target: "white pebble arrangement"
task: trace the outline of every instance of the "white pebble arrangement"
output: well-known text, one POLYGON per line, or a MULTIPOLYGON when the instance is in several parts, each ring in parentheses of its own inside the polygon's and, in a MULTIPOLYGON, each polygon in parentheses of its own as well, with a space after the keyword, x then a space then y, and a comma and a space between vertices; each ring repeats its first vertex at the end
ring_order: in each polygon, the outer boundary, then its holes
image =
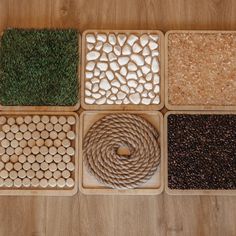
POLYGON ((22 188, 26 189, 51 188, 72 188, 75 183, 74 175, 75 167, 74 161, 75 157, 75 133, 74 129, 76 121, 75 116, 62 116, 34 115, 32 116, 29 115, 25 116, 0 116, 0 188, 22 188))
POLYGON ((85 37, 86 54, 85 63, 85 72, 84 76, 85 80, 85 103, 90 105, 95 104, 99 105, 124 104, 126 105, 131 104, 143 105, 156 104, 160 104, 160 68, 159 35, 154 33, 144 33, 140 34, 136 33, 98 33, 88 32, 85 37))

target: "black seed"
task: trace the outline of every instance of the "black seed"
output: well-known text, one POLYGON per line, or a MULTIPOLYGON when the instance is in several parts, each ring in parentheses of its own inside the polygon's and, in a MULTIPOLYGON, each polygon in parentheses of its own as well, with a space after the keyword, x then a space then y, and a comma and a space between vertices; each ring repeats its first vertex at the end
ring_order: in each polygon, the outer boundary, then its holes
POLYGON ((236 115, 203 115, 173 114, 168 116, 168 186, 172 189, 236 189, 236 115))

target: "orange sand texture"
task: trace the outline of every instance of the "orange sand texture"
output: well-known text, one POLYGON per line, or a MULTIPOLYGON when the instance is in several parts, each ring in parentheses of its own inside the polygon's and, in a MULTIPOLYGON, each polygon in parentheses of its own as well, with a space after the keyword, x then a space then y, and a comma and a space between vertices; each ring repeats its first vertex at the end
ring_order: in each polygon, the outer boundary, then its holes
POLYGON ((229 32, 227 33, 207 33, 203 32, 195 33, 173 32, 169 34, 168 41, 168 98, 169 104, 174 105, 236 105, 236 33, 229 32))

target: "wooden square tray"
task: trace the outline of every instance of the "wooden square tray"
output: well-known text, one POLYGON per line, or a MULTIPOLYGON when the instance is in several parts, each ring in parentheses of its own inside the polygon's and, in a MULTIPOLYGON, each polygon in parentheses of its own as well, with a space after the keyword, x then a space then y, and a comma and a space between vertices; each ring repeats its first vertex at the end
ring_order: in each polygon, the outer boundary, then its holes
POLYGON ((81 153, 83 152, 83 139, 89 129, 96 121, 109 114, 127 113, 131 114, 135 114, 139 115, 144 118, 148 121, 158 130, 160 135, 159 140, 161 151, 161 157, 160 164, 157 171, 150 180, 138 188, 132 189, 123 190, 113 189, 105 186, 100 183, 88 172, 86 167, 83 162, 83 157, 84 156, 80 155, 79 164, 79 183, 80 191, 85 194, 89 194, 120 195, 155 195, 160 194, 163 190, 164 185, 164 181, 163 177, 164 175, 163 152, 163 116, 160 112, 156 111, 124 111, 126 112, 118 111, 86 111, 81 114, 80 119, 81 124, 80 137, 80 143, 79 145, 81 153))
MULTIPOLYGON (((164 105, 164 36, 162 32, 157 30, 86 30, 82 36, 82 57, 81 80, 81 106, 86 110, 161 110, 164 105), (87 60, 86 58, 88 50, 86 42, 86 36, 89 34, 98 34, 96 33, 102 34, 106 34, 110 35, 115 34, 124 34, 128 37, 133 34, 139 37, 143 34, 153 34, 158 35, 159 39, 158 40, 158 47, 157 49, 159 54, 153 56, 158 57, 159 67, 159 71, 156 73, 152 73, 158 75, 160 80, 159 85, 159 96, 160 100, 159 104, 150 103, 149 105, 141 104, 141 100, 137 104, 132 103, 128 104, 124 103, 116 104, 108 104, 108 102, 103 103, 99 105, 97 104, 89 104, 85 102, 85 77, 87 60)), ((127 81, 127 74, 122 78, 127 81)), ((141 55, 141 51, 135 55, 141 55)), ((154 78, 153 76, 151 81, 153 84, 154 78)), ((118 88, 119 92, 121 92, 121 87, 118 88)), ((115 75, 115 71, 110 69, 115 75)), ((117 42, 114 47, 119 45, 117 42)), ((129 54, 125 57, 131 57, 129 54)), ((127 64, 123 66, 128 68, 127 64)), ((133 72, 128 70, 127 70, 127 72, 133 72)), ((108 69, 111 63, 110 61, 108 69)), ((103 72, 107 72, 107 68, 106 70, 103 72)), ((150 91, 154 91, 154 88, 150 91)), ((131 87, 128 86, 130 90, 131 87)), ((152 50, 149 51, 152 53, 152 50)), ((107 79, 107 75, 105 78, 107 79)), ((120 57, 122 56, 117 56, 120 57)))
POLYGON ((165 164, 164 170, 165 172, 165 191, 170 195, 226 195, 224 196, 232 195, 236 195, 236 190, 229 190, 225 189, 220 190, 214 189, 193 189, 170 189, 168 185, 168 116, 172 114, 190 114, 188 115, 197 114, 210 114, 208 115, 221 114, 236 114, 236 112, 230 111, 170 111, 165 114, 164 119, 164 150, 165 156, 164 154, 165 164))
POLYGON ((165 106, 170 110, 236 110, 236 75, 234 65, 236 61, 236 31, 181 30, 173 30, 167 32, 165 35, 165 106), (170 47, 170 36, 175 37, 172 41, 172 45, 170 47), (187 39, 180 35, 183 34, 187 34, 187 39), (172 88, 170 85, 170 77, 172 80, 172 88), (171 68, 169 67, 171 58, 172 58, 171 68), (174 101, 179 99, 179 103, 174 101), (189 40, 191 43, 187 44, 189 40))
MULTIPOLYGON (((81 41, 81 36, 79 32, 78 34, 78 48, 79 52, 78 67, 77 71, 78 87, 78 102, 73 106, 34 106, 28 105, 30 106, 5 106, 0 104, 0 111, 22 111, 22 110, 27 111, 52 111, 65 112, 75 111, 79 110, 80 106, 80 93, 81 93, 80 89, 81 85, 80 86, 81 81, 80 77, 81 63, 82 58, 81 57, 82 50, 81 41)), ((4 30, 0 35, 0 37, 4 34, 4 30)))
POLYGON ((0 125, 0 163, 0 180, 1 184, 0 191, 0 195, 36 195, 59 196, 70 196, 76 194, 78 187, 78 176, 79 134, 79 118, 77 114, 73 112, 12 112, 0 112, 0 123, 5 122, 4 125, 0 125), (7 118, 14 118, 12 124, 8 123, 8 127, 3 127, 7 122, 1 120, 7 118), (37 180, 44 179, 42 183, 37 180), (5 140, 4 147, 2 141, 5 140), (9 185, 6 185, 7 180, 9 185), (8 146, 10 148, 7 152, 8 146), (14 140, 14 144, 11 140, 14 140), (70 153, 68 149, 70 147, 70 153), (13 182, 17 179, 17 182, 13 182), (61 177, 62 179, 58 181, 61 177))

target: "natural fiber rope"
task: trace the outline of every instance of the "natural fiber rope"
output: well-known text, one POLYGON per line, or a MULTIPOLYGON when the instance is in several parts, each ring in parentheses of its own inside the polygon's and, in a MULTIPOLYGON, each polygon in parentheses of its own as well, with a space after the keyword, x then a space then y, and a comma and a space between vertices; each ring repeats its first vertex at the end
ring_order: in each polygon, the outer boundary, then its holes
POLYGON ((160 150, 158 140, 159 135, 156 129, 148 122, 139 116, 131 114, 115 114, 113 115, 109 115, 99 120, 91 127, 86 135, 84 142, 84 161, 91 174, 95 176, 98 181, 112 188, 123 189, 134 188, 150 179, 157 169, 160 159, 160 150), (117 154, 117 149, 122 146, 125 146, 129 148, 130 152, 130 156, 122 156, 117 154))

